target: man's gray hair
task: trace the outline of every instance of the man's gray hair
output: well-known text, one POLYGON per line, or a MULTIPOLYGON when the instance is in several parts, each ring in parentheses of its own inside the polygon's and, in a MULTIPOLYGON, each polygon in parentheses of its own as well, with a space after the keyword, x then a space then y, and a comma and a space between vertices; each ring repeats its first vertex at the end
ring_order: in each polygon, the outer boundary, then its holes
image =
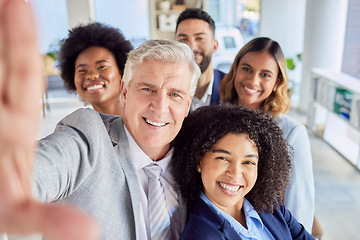
POLYGON ((190 90, 190 95, 194 96, 196 90, 197 84, 201 74, 200 70, 194 59, 194 54, 190 47, 186 44, 175 41, 169 40, 148 40, 142 44, 136 49, 129 52, 124 71, 123 78, 124 83, 128 87, 129 84, 133 77, 133 73, 134 69, 140 66, 143 62, 148 61, 159 61, 165 63, 173 63, 188 64, 192 76, 190 90))

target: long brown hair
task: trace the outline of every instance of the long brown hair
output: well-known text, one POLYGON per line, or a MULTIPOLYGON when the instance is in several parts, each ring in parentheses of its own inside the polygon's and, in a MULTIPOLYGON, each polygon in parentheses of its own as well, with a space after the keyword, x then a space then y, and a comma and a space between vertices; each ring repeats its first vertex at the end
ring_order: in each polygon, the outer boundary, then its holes
POLYGON ((238 102, 238 97, 237 93, 235 89, 234 82, 236 75, 237 69, 241 59, 246 53, 253 52, 262 52, 267 51, 273 56, 279 67, 279 71, 278 78, 279 83, 276 89, 271 94, 262 104, 261 111, 269 112, 273 115, 277 115, 281 113, 286 113, 290 106, 290 99, 288 93, 288 78, 286 72, 286 61, 280 46, 277 42, 265 37, 260 37, 252 40, 242 47, 235 58, 233 63, 231 66, 229 73, 225 75, 219 86, 220 90, 220 102, 224 103, 228 102, 233 104, 238 102))

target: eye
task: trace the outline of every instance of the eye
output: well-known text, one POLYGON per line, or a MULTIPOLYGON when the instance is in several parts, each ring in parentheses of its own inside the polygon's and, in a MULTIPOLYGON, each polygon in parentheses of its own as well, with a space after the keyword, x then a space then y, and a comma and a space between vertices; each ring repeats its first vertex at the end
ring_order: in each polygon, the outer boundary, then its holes
POLYGON ((219 156, 214 159, 217 159, 225 161, 230 162, 230 161, 227 157, 219 156))
POLYGON ((86 73, 88 71, 85 69, 78 69, 77 72, 82 73, 86 73))
POLYGON ((202 37, 197 37, 196 39, 197 41, 201 41, 205 39, 202 37))
POLYGON ((243 67, 242 70, 246 72, 250 72, 252 70, 248 67, 243 67))
POLYGON ((243 164, 248 165, 255 165, 257 164, 253 161, 251 160, 247 160, 243 162, 243 164))
POLYGON ((154 89, 147 87, 143 87, 145 88, 141 88, 141 91, 150 92, 155 92, 155 90, 152 90, 154 89))
POLYGON ((104 69, 108 66, 104 65, 100 65, 99 67, 98 65, 98 69, 104 69))
POLYGON ((263 72, 262 77, 269 78, 272 76, 266 73, 264 73, 263 72))
POLYGON ((183 38, 185 39, 178 39, 177 41, 185 43, 189 42, 186 40, 188 39, 183 38))
POLYGON ((182 96, 180 94, 176 93, 170 93, 169 96, 177 98, 182 98, 182 96))

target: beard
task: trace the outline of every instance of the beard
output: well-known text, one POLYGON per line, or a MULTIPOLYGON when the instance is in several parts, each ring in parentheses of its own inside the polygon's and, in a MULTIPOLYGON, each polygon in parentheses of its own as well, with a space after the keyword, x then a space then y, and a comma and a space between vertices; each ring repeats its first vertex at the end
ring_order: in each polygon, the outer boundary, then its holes
POLYGON ((198 65, 201 71, 201 73, 205 72, 208 68, 210 64, 211 60, 212 54, 205 55, 203 52, 196 52, 199 53, 203 56, 203 59, 202 60, 198 65))

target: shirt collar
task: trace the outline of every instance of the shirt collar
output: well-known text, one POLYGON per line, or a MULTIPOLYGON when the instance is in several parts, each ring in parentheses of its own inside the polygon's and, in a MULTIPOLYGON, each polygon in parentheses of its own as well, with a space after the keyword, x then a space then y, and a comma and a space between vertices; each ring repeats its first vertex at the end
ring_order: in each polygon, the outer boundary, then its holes
MULTIPOLYGON (((153 160, 148 157, 135 141, 131 135, 128 131, 125 125, 124 126, 125 131, 128 141, 129 145, 130 155, 136 170, 142 169, 144 167, 154 162, 153 160)), ((173 149, 170 149, 163 159, 156 161, 156 162, 163 170, 163 172, 165 172, 167 168, 172 157, 173 151, 173 149)))
POLYGON ((228 221, 229 224, 233 227, 235 231, 246 236, 255 236, 255 239, 260 239, 260 235, 256 228, 261 227, 259 228, 264 229, 264 225, 260 217, 249 201, 245 198, 244 197, 243 209, 245 214, 246 222, 248 226, 248 229, 244 228, 240 223, 231 216, 220 209, 211 202, 206 195, 202 192, 200 196, 201 199, 207 204, 216 212, 228 221))
POLYGON ((206 102, 207 98, 210 94, 211 97, 213 88, 214 77, 214 74, 212 74, 211 79, 204 95, 201 100, 201 101, 206 102))

